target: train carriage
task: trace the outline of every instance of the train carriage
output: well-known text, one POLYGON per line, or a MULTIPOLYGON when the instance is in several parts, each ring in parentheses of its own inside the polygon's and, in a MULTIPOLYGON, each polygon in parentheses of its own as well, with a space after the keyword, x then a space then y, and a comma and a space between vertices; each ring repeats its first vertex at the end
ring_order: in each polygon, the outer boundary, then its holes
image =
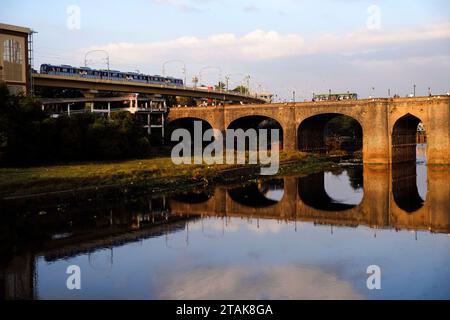
POLYGON ((104 79, 116 81, 126 81, 157 84, 164 85, 168 85, 183 86, 184 84, 183 80, 170 77, 164 77, 157 75, 149 75, 133 72, 123 72, 116 70, 99 70, 83 67, 78 68, 68 65, 61 65, 41 64, 40 73, 44 74, 66 76, 70 76, 87 78, 98 79, 104 79))

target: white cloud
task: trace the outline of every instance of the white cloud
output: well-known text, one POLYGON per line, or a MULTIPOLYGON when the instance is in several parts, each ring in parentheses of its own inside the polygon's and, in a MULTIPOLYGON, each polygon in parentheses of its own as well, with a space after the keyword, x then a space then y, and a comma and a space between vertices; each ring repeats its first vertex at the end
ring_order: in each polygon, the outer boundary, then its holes
POLYGON ((273 220, 260 219, 258 224, 257 219, 252 219, 251 223, 247 218, 233 218, 226 221, 219 219, 212 219, 204 218, 201 222, 197 222, 189 226, 191 231, 200 231, 200 230, 209 235, 213 234, 217 236, 229 233, 233 233, 237 232, 241 230, 247 230, 254 233, 262 235, 267 234, 279 234, 287 225, 283 223, 273 220))
POLYGON ((294 265, 264 267, 250 266, 235 266, 227 268, 204 268, 185 273, 177 274, 167 277, 161 277, 161 281, 158 299, 193 300, 209 299, 218 300, 241 299, 245 300, 278 299, 362 299, 363 297, 353 288, 352 284, 340 279, 334 274, 326 273, 318 269, 294 265))
POLYGON ((442 67, 450 68, 450 55, 435 55, 427 57, 418 57, 416 56, 403 58, 393 59, 353 59, 350 63, 358 67, 361 67, 367 69, 380 69, 386 68, 390 70, 399 69, 403 68, 407 66, 421 67, 425 67, 431 65, 442 67))
POLYGON ((442 23, 419 28, 405 29, 391 31, 381 30, 373 30, 363 29, 341 36, 333 34, 326 34, 320 37, 311 47, 311 53, 325 52, 336 52, 345 53, 353 51, 365 51, 388 46, 435 40, 450 39, 450 23, 442 23))
POLYGON ((116 56, 135 64, 144 63, 150 59, 157 61, 162 61, 173 58, 180 58, 189 63, 195 63, 205 61, 213 62, 234 61, 260 61, 286 58, 296 56, 318 54, 355 54, 410 43, 418 43, 431 40, 450 39, 450 23, 446 23, 420 28, 391 31, 376 31, 364 29, 342 35, 334 34, 324 34, 307 41, 301 34, 282 34, 276 31, 265 31, 257 29, 241 36, 232 33, 214 34, 205 38, 186 36, 171 40, 165 41, 142 43, 132 43, 126 42, 105 44, 81 50, 106 49, 114 60, 116 56))
POLYGON ((97 46, 82 50, 89 50, 100 49, 108 51, 111 57, 121 57, 121 59, 127 59, 135 63, 141 63, 151 59, 162 61, 169 58, 177 57, 185 60, 194 62, 207 60, 214 61, 232 60, 236 59, 245 61, 252 60, 261 60, 279 58, 303 53, 305 50, 303 37, 292 34, 283 35, 274 31, 268 31, 256 30, 240 37, 231 33, 218 34, 212 35, 206 38, 190 37, 182 37, 172 40, 159 42, 141 43, 113 43, 101 46, 97 46))

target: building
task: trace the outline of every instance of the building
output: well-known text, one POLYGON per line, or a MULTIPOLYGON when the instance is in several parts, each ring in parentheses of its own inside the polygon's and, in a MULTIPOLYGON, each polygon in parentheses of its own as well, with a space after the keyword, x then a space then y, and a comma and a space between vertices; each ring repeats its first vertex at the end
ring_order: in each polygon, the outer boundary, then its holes
POLYGON ((32 29, 0 23, 0 81, 6 82, 7 85, 11 93, 28 92, 31 90, 32 84, 30 62, 32 58, 32 29))

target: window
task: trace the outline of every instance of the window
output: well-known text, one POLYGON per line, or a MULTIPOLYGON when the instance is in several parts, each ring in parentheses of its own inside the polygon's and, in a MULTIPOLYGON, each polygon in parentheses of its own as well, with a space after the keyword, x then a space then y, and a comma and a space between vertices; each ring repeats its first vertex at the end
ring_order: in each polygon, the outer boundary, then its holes
POLYGON ((4 53, 3 60, 7 62, 13 62, 11 63, 21 64, 23 60, 22 51, 22 50, 21 46, 19 42, 13 39, 8 39, 4 41, 4 53))

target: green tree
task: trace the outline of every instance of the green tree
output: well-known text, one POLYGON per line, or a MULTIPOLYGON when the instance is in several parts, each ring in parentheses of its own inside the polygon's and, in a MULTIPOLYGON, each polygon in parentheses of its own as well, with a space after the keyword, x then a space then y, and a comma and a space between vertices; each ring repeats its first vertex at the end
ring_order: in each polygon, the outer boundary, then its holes
POLYGON ((137 116, 127 112, 113 113, 110 120, 102 115, 88 113, 52 118, 42 110, 41 103, 38 99, 21 95, 11 95, 5 85, 0 85, 0 160, 11 165, 24 165, 37 164, 45 162, 91 160, 116 159, 147 156, 150 151, 150 144, 142 123, 137 116))
POLYGON ((239 86, 232 90, 232 91, 237 92, 243 94, 249 94, 249 89, 245 86, 241 85, 239 86))
POLYGON ((7 143, 7 136, 8 114, 8 110, 12 107, 10 106, 11 102, 11 96, 9 95, 9 91, 7 87, 4 83, 0 83, 0 150, 6 147, 7 143))
POLYGON ((226 85, 225 83, 220 81, 215 87, 215 90, 220 91, 222 91, 226 89, 226 85))
POLYGON ((21 94, 17 95, 11 95, 4 83, 0 89, 0 128, 2 143, 2 153, 4 153, 2 160, 5 156, 9 160, 18 164, 23 164, 29 159, 34 159, 38 157, 39 153, 41 122, 47 117, 41 108, 41 103, 38 99, 21 94))

